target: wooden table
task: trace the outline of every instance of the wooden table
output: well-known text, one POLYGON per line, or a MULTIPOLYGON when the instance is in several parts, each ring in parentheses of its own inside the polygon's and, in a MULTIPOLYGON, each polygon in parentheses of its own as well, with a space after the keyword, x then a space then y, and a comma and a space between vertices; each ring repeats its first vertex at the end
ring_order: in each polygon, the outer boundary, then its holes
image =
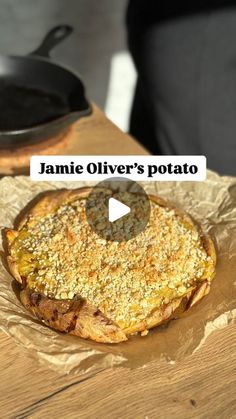
MULTIPOLYGON (((1 368, 0 391, 0 418, 67 418, 129 419, 208 418, 236 418, 236 325, 231 325, 212 334, 200 350, 193 355, 175 365, 170 365, 163 362, 150 363, 144 369, 130 370, 123 368, 103 371, 92 377, 75 375, 60 375, 47 368, 38 365, 36 361, 30 358, 30 353, 17 346, 13 340, 7 337, 4 333, 0 332, 0 352, 1 368)), ((90 117, 80 121, 76 128, 78 139, 77 154, 146 154, 145 150, 106 119, 103 113, 96 108, 95 113, 90 117)))

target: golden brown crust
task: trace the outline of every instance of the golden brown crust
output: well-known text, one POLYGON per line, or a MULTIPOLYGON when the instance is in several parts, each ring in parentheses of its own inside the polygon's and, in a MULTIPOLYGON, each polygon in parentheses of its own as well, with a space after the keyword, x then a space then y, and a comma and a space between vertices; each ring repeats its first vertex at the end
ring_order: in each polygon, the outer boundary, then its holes
POLYGON ((153 310, 151 314, 147 318, 131 327, 124 329, 124 331, 127 335, 135 333, 141 331, 148 330, 157 326, 161 324, 167 320, 178 317, 187 310, 194 305, 210 292, 210 286, 206 280, 204 282, 189 290, 183 297, 177 298, 166 304, 153 310))
MULTIPOLYGON (((17 230, 6 229, 6 235, 8 246, 8 255, 7 259, 10 272, 23 288, 20 294, 21 301, 28 310, 47 325, 59 331, 82 337, 82 338, 94 340, 98 342, 115 343, 127 340, 127 336, 134 333, 148 330, 174 317, 178 316, 202 299, 210 291, 210 284, 215 272, 209 273, 208 277, 203 278, 190 288, 184 296, 175 299, 153 310, 151 314, 143 320, 133 325, 122 330, 119 326, 105 316, 100 310, 81 298, 70 300, 61 300, 51 299, 43 295, 28 288, 25 279, 20 276, 17 265, 10 253, 12 243, 18 234, 17 230)), ((69 203, 76 198, 86 198, 90 192, 92 188, 79 188, 81 189, 55 191, 48 193, 38 201, 39 202, 22 217, 18 226, 18 231, 30 220, 52 213, 57 209, 59 205, 69 203)), ((195 224, 189 215, 171 205, 161 198, 151 195, 150 199, 161 206, 175 209, 189 225, 195 227, 195 224)), ((209 236, 201 234, 201 240, 208 256, 216 263, 216 254, 214 244, 209 236)))
POLYGON ((49 299, 41 294, 33 291, 26 287, 26 288, 21 291, 20 298, 24 306, 33 314, 47 325, 59 331, 64 332, 87 339, 91 339, 98 342, 109 343, 115 343, 127 340, 126 334, 112 321, 102 314, 100 310, 87 303, 84 299, 64 300, 49 299))
POLYGON ((54 212, 58 206, 63 204, 70 203, 75 197, 82 198, 86 198, 89 194, 93 188, 87 187, 71 190, 64 189, 62 190, 57 190, 45 193, 43 197, 30 209, 24 214, 22 216, 18 222, 17 228, 20 229, 25 225, 30 217, 37 217, 41 216, 42 217, 49 214, 54 212))

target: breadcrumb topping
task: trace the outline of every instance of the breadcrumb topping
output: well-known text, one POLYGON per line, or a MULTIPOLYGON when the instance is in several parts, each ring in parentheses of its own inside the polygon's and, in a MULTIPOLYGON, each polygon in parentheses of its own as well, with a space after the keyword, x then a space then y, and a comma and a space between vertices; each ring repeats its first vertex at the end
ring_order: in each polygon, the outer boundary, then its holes
POLYGON ((132 325, 145 318, 156 308, 186 294, 196 282, 211 277, 214 270, 214 262, 204 249, 198 229, 188 218, 181 215, 173 209, 163 207, 154 202, 150 201, 151 209, 149 223, 144 231, 134 238, 126 242, 114 242, 102 239, 91 229, 86 219, 86 199, 77 199, 70 203, 62 205, 52 214, 42 217, 31 217, 20 231, 11 248, 11 254, 16 261, 20 275, 26 278, 30 288, 42 292, 49 297, 59 299, 72 299, 78 294, 97 307, 106 315, 113 320, 123 329, 132 325))

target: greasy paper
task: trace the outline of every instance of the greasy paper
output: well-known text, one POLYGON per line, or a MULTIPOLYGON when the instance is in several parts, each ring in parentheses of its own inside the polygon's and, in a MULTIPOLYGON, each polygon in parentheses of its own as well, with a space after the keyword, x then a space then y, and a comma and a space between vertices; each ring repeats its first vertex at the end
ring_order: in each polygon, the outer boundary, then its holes
MULTIPOLYGON (((202 225, 203 231, 210 234, 216 245, 218 259, 216 273, 210 292, 202 301, 183 315, 180 319, 171 321, 168 325, 158 327, 150 331, 146 337, 135 336, 126 342, 118 344, 101 344, 56 332, 37 321, 22 305, 18 298, 17 289, 15 282, 5 267, 5 260, 3 254, 0 263, 0 328, 15 339, 17 343, 28 349, 29 353, 61 373, 74 371, 89 372, 98 371, 108 367, 121 365, 134 368, 143 366, 152 360, 165 359, 169 362, 174 362, 195 351, 204 343, 210 333, 219 328, 225 327, 236 319, 236 178, 228 177, 221 177, 212 172, 208 172, 207 182, 151 182, 141 183, 148 193, 157 194, 173 203, 189 213, 196 221, 202 225)), ((13 227, 14 220, 20 211, 39 193, 48 190, 64 188, 76 188, 87 185, 89 182, 33 182, 27 177, 20 176, 15 178, 7 177, 0 180, 0 227, 13 227)))

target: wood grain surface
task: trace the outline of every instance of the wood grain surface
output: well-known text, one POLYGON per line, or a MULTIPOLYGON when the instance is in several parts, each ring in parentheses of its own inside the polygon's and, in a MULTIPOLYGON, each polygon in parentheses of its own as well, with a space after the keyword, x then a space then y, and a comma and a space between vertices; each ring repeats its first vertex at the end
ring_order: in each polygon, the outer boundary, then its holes
MULTIPOLYGON (((104 371, 92 376, 74 375, 61 375, 39 364, 31 358, 31 354, 15 344, 13 340, 0 331, 0 358, 1 362, 0 385, 0 418, 58 418, 119 419, 186 418, 227 419, 236 418, 236 325, 231 325, 226 328, 213 333, 200 350, 175 365, 170 365, 165 362, 147 364, 145 368, 133 370, 122 368, 104 371)), ((78 137, 78 149, 69 150, 71 154, 143 154, 147 153, 138 144, 108 121, 100 110, 96 109, 95 114, 89 118, 80 121, 76 126, 76 130, 78 137)))
POLYGON ((93 103, 93 114, 89 117, 85 117, 73 124, 66 135, 61 135, 57 137, 35 145, 22 146, 14 149, 0 151, 0 175, 19 175, 23 174, 28 175, 31 155, 108 155, 130 155, 134 154, 138 155, 147 154, 147 151, 133 139, 124 135, 122 131, 106 118, 100 109, 93 103))
POLYGON ((227 419, 236 417, 236 325, 232 325, 224 329, 216 332, 209 337, 206 343, 198 352, 175 365, 168 365, 164 363, 150 363, 144 369, 130 370, 122 368, 114 370, 103 371, 92 377, 73 375, 63 376, 43 367, 38 366, 36 362, 30 358, 29 354, 17 346, 5 334, 0 334, 1 344, 0 417, 2 418, 102 418, 106 419, 115 418, 139 419, 164 418, 216 418, 227 419))

